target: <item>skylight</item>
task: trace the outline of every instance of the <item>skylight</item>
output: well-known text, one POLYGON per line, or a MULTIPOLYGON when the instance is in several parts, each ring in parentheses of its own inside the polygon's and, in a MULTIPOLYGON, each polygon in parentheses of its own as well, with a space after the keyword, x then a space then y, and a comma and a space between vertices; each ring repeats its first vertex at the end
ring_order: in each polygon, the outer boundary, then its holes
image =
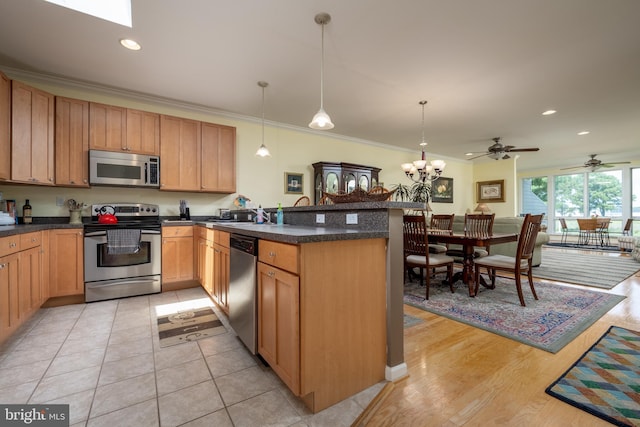
POLYGON ((131 0, 44 0, 51 3, 93 16, 128 27, 132 28, 131 5, 131 0))

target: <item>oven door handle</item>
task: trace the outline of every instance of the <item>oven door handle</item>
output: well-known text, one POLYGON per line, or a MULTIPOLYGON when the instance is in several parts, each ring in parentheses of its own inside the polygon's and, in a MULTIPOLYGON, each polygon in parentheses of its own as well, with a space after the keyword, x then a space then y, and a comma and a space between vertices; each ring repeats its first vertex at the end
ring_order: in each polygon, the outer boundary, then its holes
POLYGON ((97 284, 93 284, 87 283, 87 287, 94 288, 92 289, 115 286, 134 284, 143 284, 151 282, 158 282, 160 279, 150 279, 152 280, 146 279, 148 280, 119 280, 116 282, 105 283, 97 284))
MULTIPOLYGON (((88 232, 83 235, 86 237, 93 237, 106 236, 106 231, 95 231, 93 232, 88 232)), ((141 230, 141 235, 160 235, 162 231, 158 230, 144 230, 145 229, 141 230)))

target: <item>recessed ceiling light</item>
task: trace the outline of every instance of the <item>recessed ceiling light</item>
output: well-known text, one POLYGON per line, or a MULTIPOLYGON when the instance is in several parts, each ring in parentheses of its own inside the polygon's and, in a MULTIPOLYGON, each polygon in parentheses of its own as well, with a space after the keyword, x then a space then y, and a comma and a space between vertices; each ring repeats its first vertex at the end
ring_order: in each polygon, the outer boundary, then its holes
POLYGON ((141 49, 141 47, 136 41, 129 39, 120 39, 120 44, 126 48, 132 50, 136 51, 141 49))
POLYGON ((591 132, 587 131, 582 131, 577 133, 581 136, 589 134, 591 132))
POLYGON ((556 113, 558 111, 554 110, 547 110, 543 112, 542 115, 552 115, 556 113))

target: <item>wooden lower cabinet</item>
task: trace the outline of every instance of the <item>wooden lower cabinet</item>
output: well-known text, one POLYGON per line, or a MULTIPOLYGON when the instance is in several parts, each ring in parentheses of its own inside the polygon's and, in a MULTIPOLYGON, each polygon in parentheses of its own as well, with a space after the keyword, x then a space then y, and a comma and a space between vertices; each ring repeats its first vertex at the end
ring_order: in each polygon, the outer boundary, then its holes
POLYGON ((33 232, 20 235, 0 238, 0 344, 8 337, 36 311, 40 308, 47 297, 48 292, 43 292, 43 282, 47 278, 43 275, 45 263, 43 259, 42 242, 43 232, 33 232))
POLYGON ((199 283, 224 312, 228 314, 228 304, 229 270, 230 266, 229 261, 230 248, 229 247, 229 233, 200 226, 197 226, 195 236, 196 277, 199 283))
POLYGON ((294 245, 264 240, 259 241, 258 286, 258 351, 295 395, 299 396, 314 413, 322 410, 385 379, 386 352, 386 239, 362 239, 308 243, 294 245))
POLYGON ((19 253, 15 253, 6 256, 0 257, 0 344, 16 330, 20 322, 18 293, 19 285, 19 272, 20 268, 19 257, 19 253))
POLYGON ((230 258, 230 249, 228 245, 224 246, 218 243, 214 243, 212 248, 213 256, 212 276, 213 296, 215 300, 223 311, 228 314, 229 310, 228 301, 229 282, 230 258))
POLYGON ((60 229, 56 230, 49 230, 49 269, 50 273, 49 278, 49 289, 50 297, 57 297, 73 295, 80 295, 84 294, 84 267, 83 263, 84 251, 83 231, 79 229, 60 229))
POLYGON ((258 352, 265 359, 276 373, 295 395, 300 395, 300 336, 299 325, 300 321, 299 308, 299 293, 300 285, 298 276, 259 261, 258 266, 258 352))
POLYGON ((194 279, 194 255, 193 226, 171 226, 162 228, 162 283, 170 283, 186 281, 194 279))

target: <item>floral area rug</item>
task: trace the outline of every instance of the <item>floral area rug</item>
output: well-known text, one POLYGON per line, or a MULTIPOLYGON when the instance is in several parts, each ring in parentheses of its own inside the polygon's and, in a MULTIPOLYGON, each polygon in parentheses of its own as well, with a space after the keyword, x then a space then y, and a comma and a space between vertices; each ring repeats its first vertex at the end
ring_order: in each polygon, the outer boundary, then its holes
POLYGON ((611 325, 607 332, 565 373, 546 389, 547 393, 565 402, 618 426, 640 426, 640 333, 611 325))
POLYGON ((416 283, 405 284, 404 302, 414 307, 480 328, 534 347, 553 353, 557 352, 574 339, 604 314, 626 297, 624 296, 535 281, 535 287, 539 300, 533 298, 527 281, 523 279, 523 292, 525 297, 526 307, 520 305, 514 281, 500 278, 496 280, 496 289, 491 290, 481 287, 476 297, 469 297, 467 287, 459 282, 455 293, 451 293, 448 286, 441 285, 441 280, 432 279, 429 301, 425 300, 425 288, 416 283))

